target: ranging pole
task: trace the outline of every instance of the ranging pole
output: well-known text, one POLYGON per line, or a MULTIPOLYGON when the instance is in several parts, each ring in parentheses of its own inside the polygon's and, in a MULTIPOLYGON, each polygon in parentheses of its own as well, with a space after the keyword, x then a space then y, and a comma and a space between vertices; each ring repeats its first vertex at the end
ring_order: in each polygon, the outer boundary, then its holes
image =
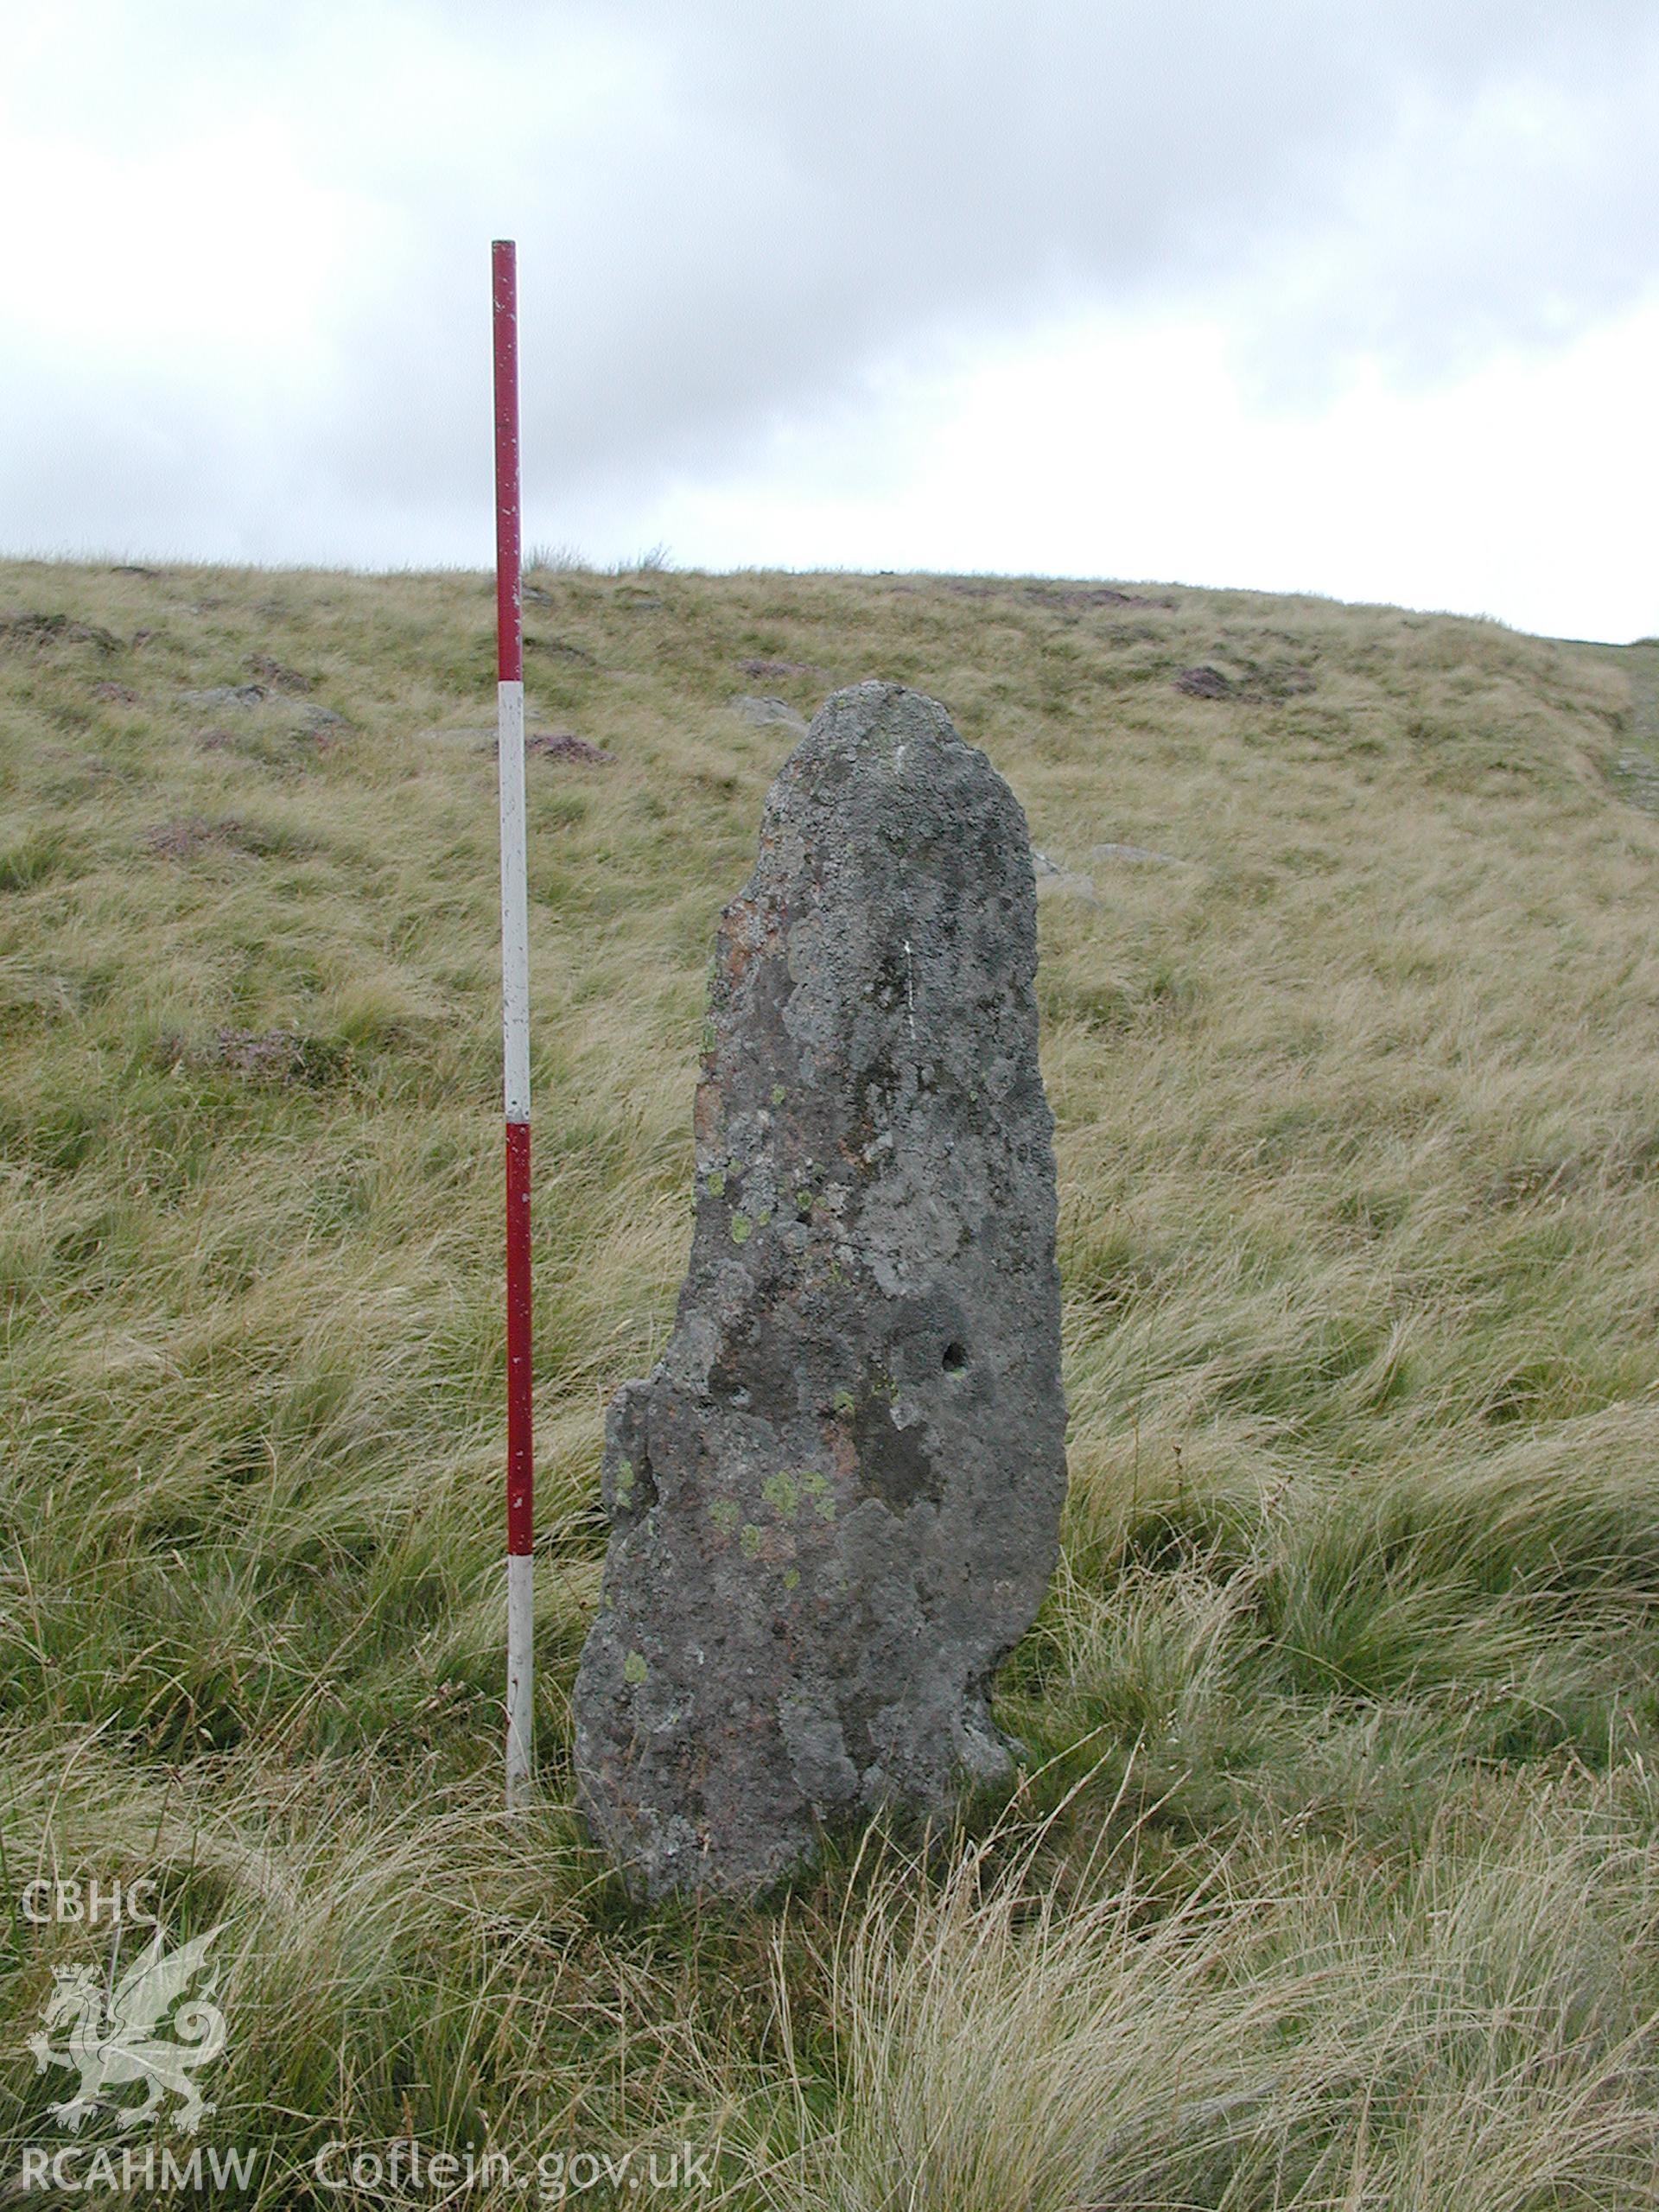
POLYGON ((516 263, 514 242, 499 239, 493 244, 493 269, 498 618, 498 743, 500 826, 506 1194, 506 1255, 508 1449, 506 1498, 508 1599, 505 1786, 509 1810, 528 1802, 533 1740, 532 1448, 529 1020, 516 263))

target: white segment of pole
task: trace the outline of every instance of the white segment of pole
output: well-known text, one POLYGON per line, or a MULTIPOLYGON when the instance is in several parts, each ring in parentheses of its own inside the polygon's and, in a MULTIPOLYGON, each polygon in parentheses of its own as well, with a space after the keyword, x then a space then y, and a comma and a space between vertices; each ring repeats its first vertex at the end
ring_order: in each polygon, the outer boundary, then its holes
POLYGON ((498 726, 501 875, 505 1118, 512 1124, 530 1120, 530 1039, 525 800, 524 696, 523 682, 500 682, 498 686, 498 726))
POLYGON ((531 1758, 533 1745, 533 1558, 528 1554, 509 1554, 507 1564, 508 1649, 505 1800, 508 1812, 522 1810, 530 1801, 531 1758))

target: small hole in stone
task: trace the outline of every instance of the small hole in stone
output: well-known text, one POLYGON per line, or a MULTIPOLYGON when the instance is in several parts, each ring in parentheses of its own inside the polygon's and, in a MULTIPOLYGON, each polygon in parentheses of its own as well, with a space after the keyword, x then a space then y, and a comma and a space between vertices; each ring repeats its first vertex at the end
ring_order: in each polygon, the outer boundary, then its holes
POLYGON ((964 1370, 968 1363, 968 1356, 964 1344, 954 1341, 945 1345, 941 1363, 945 1372, 958 1373, 964 1370))

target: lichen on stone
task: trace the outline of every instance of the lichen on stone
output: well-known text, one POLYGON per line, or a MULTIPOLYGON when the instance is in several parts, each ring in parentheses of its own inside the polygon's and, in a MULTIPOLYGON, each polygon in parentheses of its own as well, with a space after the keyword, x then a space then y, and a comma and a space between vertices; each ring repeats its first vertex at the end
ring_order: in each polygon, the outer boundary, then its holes
POLYGON ((800 1486, 793 1474, 789 1470, 779 1470, 766 1478, 761 1485, 762 1496, 781 1519, 786 1522, 793 1520, 798 1510, 800 1499, 800 1486))

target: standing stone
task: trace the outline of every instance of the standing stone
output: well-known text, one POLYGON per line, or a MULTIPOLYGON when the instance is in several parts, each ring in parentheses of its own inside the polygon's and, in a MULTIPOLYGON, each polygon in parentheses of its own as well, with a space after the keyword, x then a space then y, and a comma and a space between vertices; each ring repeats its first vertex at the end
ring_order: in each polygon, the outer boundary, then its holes
POLYGON ((881 1806, 948 1815, 965 1787, 1005 1779, 1012 1762, 986 1704, 990 1675, 1032 1621, 1053 1565, 1065 1481, 1052 1122, 1039 1073, 1033 865, 1022 810, 984 754, 963 742, 940 705, 899 685, 865 682, 830 697, 769 792, 753 876, 721 918, 695 1117, 697 1188, 694 1242, 671 1342, 649 1380, 625 1383, 607 1414, 602 1490, 612 1527, 600 1611, 583 1651, 575 1697, 576 1778, 586 1815, 637 1891, 756 1892, 810 1858, 817 1837, 881 1806))

